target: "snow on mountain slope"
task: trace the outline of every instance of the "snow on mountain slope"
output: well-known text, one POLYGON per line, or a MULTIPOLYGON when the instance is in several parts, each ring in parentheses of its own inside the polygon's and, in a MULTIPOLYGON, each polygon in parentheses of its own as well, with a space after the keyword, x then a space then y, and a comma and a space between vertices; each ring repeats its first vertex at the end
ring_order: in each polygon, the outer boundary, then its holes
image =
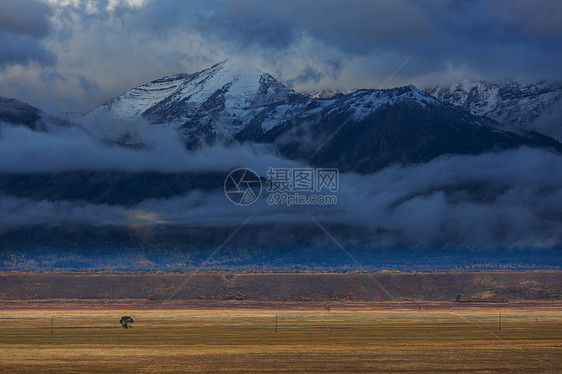
POLYGON ((299 92, 306 96, 315 99, 331 99, 339 95, 346 95, 354 92, 358 89, 347 89, 334 88, 330 89, 314 90, 303 91, 299 92))
POLYGON ((346 98, 350 108, 353 112, 354 119, 357 121, 363 120, 383 105, 390 105, 403 102, 408 102, 415 103, 425 108, 427 104, 436 105, 440 105, 439 101, 432 97, 421 91, 413 85, 403 87, 381 90, 362 90, 356 91, 344 98, 346 98))
MULTIPOLYGON (((153 124, 175 128, 183 137, 187 147, 193 149, 205 144, 234 140, 241 142, 268 143, 289 159, 309 160, 318 165, 329 165, 343 169, 369 173, 394 163, 406 164, 426 161, 444 154, 476 154, 494 149, 507 149, 524 145, 559 149, 559 144, 519 128, 514 132, 494 120, 472 114, 462 108, 443 102, 411 85, 397 88, 380 90, 358 90, 348 94, 340 94, 324 99, 316 99, 294 92, 268 74, 252 66, 226 61, 194 74, 181 74, 160 79, 134 89, 104 104, 98 111, 108 110, 114 116, 130 119, 143 117, 153 124)), ((481 91, 467 87, 469 94, 463 94, 462 87, 454 96, 443 94, 450 101, 467 105, 487 113, 493 111, 500 98, 510 97, 518 103, 531 99, 507 93, 500 88, 481 91)))
POLYGON ((225 61, 215 65, 210 68, 194 74, 180 74, 159 79, 131 90, 118 97, 108 101, 90 115, 107 110, 112 115, 119 118, 130 119, 141 117, 147 118, 153 124, 170 126, 178 130, 184 137, 187 143, 197 143, 198 139, 219 137, 230 138, 243 132, 248 133, 244 138, 250 140, 277 127, 297 121, 318 119, 324 114, 337 112, 350 113, 357 122, 364 119, 384 105, 389 105, 405 101, 417 103, 424 107, 428 104, 436 105, 441 103, 413 86, 383 90, 359 90, 346 95, 339 95, 324 99, 315 99, 295 92, 276 80, 270 75, 253 66, 229 61, 225 61))
POLYGON ((449 87, 434 87, 426 91, 440 100, 460 107, 475 115, 482 116, 487 116, 503 124, 520 126, 524 128, 532 128, 532 124, 545 109, 558 102, 562 97, 562 83, 555 83, 521 84, 516 82, 496 83, 478 81, 474 82, 464 81, 449 87))
POLYGON ((177 92, 186 79, 191 77, 185 74, 179 74, 154 81, 139 87, 134 88, 120 96, 103 104, 102 108, 107 109, 117 118, 129 119, 141 116, 145 111, 167 97, 177 92))
POLYGON ((184 133, 197 132, 203 128, 211 128, 213 132, 229 136, 242 130, 260 112, 277 103, 285 102, 288 98, 301 96, 277 81, 270 75, 252 66, 226 61, 194 74, 181 74, 160 79, 141 86, 105 103, 99 110, 107 110, 116 117, 129 119, 142 116, 148 118, 153 124, 165 124, 182 129, 184 133))

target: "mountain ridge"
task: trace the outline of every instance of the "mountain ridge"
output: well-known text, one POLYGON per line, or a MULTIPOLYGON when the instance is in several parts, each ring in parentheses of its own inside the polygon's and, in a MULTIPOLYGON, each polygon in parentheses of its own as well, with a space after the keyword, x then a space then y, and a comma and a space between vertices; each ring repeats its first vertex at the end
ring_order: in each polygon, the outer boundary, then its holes
POLYGON ((266 133, 276 127, 298 118, 310 119, 323 110, 327 112, 334 110, 334 106, 349 106, 351 110, 355 110, 355 119, 359 119, 383 104, 403 101, 428 102, 437 103, 434 99, 412 85, 384 90, 365 89, 354 91, 340 97, 322 98, 313 98, 296 92, 279 82, 269 74, 251 66, 224 61, 209 68, 193 74, 179 74, 158 79, 137 87, 104 103, 90 116, 105 110, 117 118, 130 119, 142 117, 157 125, 166 125, 179 130, 189 143, 196 143, 197 137, 219 135, 229 138, 259 123, 262 133, 266 133), (362 97, 363 103, 356 100, 358 96, 362 97))
POLYGON ((506 125, 513 125, 529 130, 533 130, 533 124, 546 109, 560 102, 562 98, 562 82, 541 82, 529 84, 520 83, 515 81, 497 82, 463 80, 448 86, 435 86, 426 90, 430 94, 440 100, 462 108, 475 115, 486 116, 506 125))
MULTIPOLYGON (((503 124, 488 117, 474 114, 457 105, 442 101, 412 85, 388 89, 363 89, 325 99, 317 99, 295 92, 269 74, 253 66, 237 62, 223 61, 199 72, 189 74, 183 73, 157 79, 126 92, 108 101, 86 116, 95 123, 98 115, 109 115, 114 118, 132 121, 142 118, 150 124, 172 128, 179 133, 188 149, 195 150, 203 146, 216 144, 253 143, 271 145, 270 149, 287 159, 300 161, 315 166, 335 167, 341 170, 368 174, 389 166, 422 163, 446 154, 477 154, 525 146, 562 152, 562 145, 553 138, 519 127, 503 124)), ((131 141, 109 141, 116 145, 128 145, 131 141)), ((143 149, 143 144, 133 143, 135 148, 143 149)))

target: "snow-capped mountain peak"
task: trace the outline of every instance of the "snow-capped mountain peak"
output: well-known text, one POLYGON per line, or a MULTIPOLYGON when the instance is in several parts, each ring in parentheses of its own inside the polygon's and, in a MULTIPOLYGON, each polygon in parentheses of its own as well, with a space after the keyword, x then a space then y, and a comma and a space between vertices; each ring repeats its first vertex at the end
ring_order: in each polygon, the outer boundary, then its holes
POLYGON ((440 103, 431 96, 410 85, 398 88, 382 90, 359 90, 325 99, 308 97, 285 86, 269 74, 250 64, 227 60, 194 74, 179 74, 162 78, 135 88, 105 103, 99 110, 108 111, 117 118, 132 119, 143 116, 152 123, 170 126, 179 130, 187 138, 211 133, 215 135, 230 137, 245 130, 252 124, 253 131, 265 132, 295 119, 318 115, 322 111, 330 112, 344 109, 353 111, 354 119, 359 120, 365 118, 383 105, 388 105, 404 101, 415 102, 422 106, 440 103))
MULTIPOLYGON (((171 127, 177 130, 189 148, 216 141, 227 142, 233 138, 240 142, 276 142, 294 152, 293 133, 312 135, 309 144, 316 142, 316 135, 331 128, 344 138, 348 130, 363 128, 370 134, 380 132, 381 139, 388 135, 394 139, 401 133, 401 137, 409 139, 416 134, 412 144, 416 144, 423 138, 427 147, 434 139, 450 137, 451 146, 446 152, 456 152, 460 149, 474 153, 483 144, 491 144, 496 141, 511 145, 516 143, 506 135, 496 135, 510 130, 489 119, 473 115, 462 109, 442 102, 456 103, 452 100, 439 100, 439 92, 425 92, 412 85, 383 90, 365 89, 324 99, 314 98, 297 93, 279 82, 269 74, 251 65, 234 61, 224 61, 194 74, 180 74, 159 79, 133 89, 109 101, 96 111, 107 111, 114 116, 129 119, 143 117, 153 124, 171 127), (472 136, 476 145, 471 149, 454 137, 464 131, 464 140, 472 136), (340 132, 341 123, 349 124, 340 132), (429 93, 437 94, 437 98, 429 93)), ((488 105, 483 110, 489 111, 496 97, 506 97, 506 91, 500 87, 485 90, 488 105)), ((455 94, 465 103, 470 103, 463 93, 468 90, 469 96, 479 92, 479 86, 461 86, 455 94)), ((365 165, 364 170, 372 170, 374 165, 365 165)), ((352 133, 349 137, 356 139, 357 133, 352 133)), ((300 153, 305 154, 309 150, 301 149, 300 153)), ((524 132, 517 132, 522 136, 526 136, 524 132)), ((514 100, 522 100, 517 95, 514 100)))
POLYGON ((242 62, 227 60, 214 65, 209 68, 193 74, 179 74, 158 79, 133 89, 105 103, 90 115, 106 110, 114 117, 128 119, 142 117, 148 119, 152 124, 169 126, 178 130, 189 146, 214 141, 221 138, 228 139, 235 137, 243 141, 261 139, 266 133, 302 122, 317 122, 326 116, 343 115, 359 122, 370 117, 377 111, 387 106, 403 103, 412 103, 425 110, 427 106, 442 105, 438 100, 411 85, 392 89, 378 90, 357 90, 347 94, 341 94, 328 98, 315 98, 298 93, 279 82, 269 74, 252 65, 242 62))
POLYGON ((251 65, 228 61, 224 61, 196 74, 195 74, 191 80, 183 86, 180 92, 181 96, 186 97, 193 103, 203 104, 213 95, 218 91, 225 96, 225 107, 230 110, 243 110, 262 105, 275 102, 284 99, 291 91, 278 82, 270 75, 251 65))
POLYGON ((181 74, 165 77, 135 88, 103 104, 99 110, 108 110, 114 117, 130 119, 143 116, 149 118, 152 123, 169 125, 176 128, 182 128, 188 132, 196 130, 193 121, 205 126, 216 127, 214 132, 233 134, 244 128, 255 114, 266 106, 286 100, 289 96, 297 94, 277 81, 270 75, 251 65, 228 61, 224 61, 195 74, 181 74))

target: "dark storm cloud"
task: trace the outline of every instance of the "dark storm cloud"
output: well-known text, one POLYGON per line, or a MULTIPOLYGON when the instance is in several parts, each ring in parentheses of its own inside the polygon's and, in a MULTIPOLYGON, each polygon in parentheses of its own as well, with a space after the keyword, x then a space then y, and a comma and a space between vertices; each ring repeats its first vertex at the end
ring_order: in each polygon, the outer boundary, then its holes
POLYGON ((80 86, 87 92, 90 93, 88 92, 94 91, 99 89, 99 86, 94 82, 90 80, 83 76, 80 76, 79 79, 80 86))
MULTIPOLYGON (((277 60, 290 62, 295 53, 301 53, 301 57, 312 57, 319 49, 301 49, 302 38, 311 38, 327 48, 335 48, 339 53, 339 59, 329 58, 324 60, 339 61, 357 56, 369 57, 365 64, 375 60, 372 72, 394 70, 397 61, 403 61, 415 53, 415 60, 400 73, 412 81, 421 75, 444 72, 452 66, 466 69, 480 78, 562 79, 559 67, 562 62, 562 50, 558 47, 562 37, 562 28, 559 21, 562 17, 562 7, 557 0, 544 0, 536 2, 518 1, 500 1, 490 2, 482 0, 467 2, 442 0, 428 1, 358 1, 330 0, 319 2, 305 2, 290 0, 271 2, 253 0, 212 1, 204 5, 199 4, 188 11, 182 2, 149 2, 142 12, 153 29, 166 34, 179 28, 200 34, 214 45, 220 45, 231 54, 243 54, 249 50, 277 60)), ((367 65, 361 73, 370 71, 367 65)))
POLYGON ((315 69, 310 66, 306 66, 299 75, 292 80, 293 81, 299 83, 303 83, 311 81, 313 82, 317 82, 321 79, 322 75, 322 73, 316 69, 315 69))
POLYGON ((346 0, 308 1, 285 0, 270 2, 258 0, 217 0, 202 2, 169 1, 119 2, 98 1, 37 3, 31 0, 19 1, 11 0, 0 3, 0 32, 2 39, 0 63, 4 66, 34 62, 55 66, 66 78, 45 88, 41 67, 26 73, 10 72, 0 76, 1 95, 18 97, 36 104, 64 105, 80 101, 82 108, 64 107, 71 111, 92 109, 104 101, 135 86, 171 73, 195 72, 227 58, 246 59, 300 90, 340 88, 375 88, 411 84, 426 86, 454 83, 462 78, 495 80, 510 79, 530 81, 562 79, 562 50, 559 46, 562 39, 562 4, 556 0, 525 1, 521 0, 473 1, 431 0, 418 1, 346 0), (71 79, 80 76, 100 87, 95 92, 84 89, 85 80, 71 79))
POLYGON ((269 3, 261 1, 254 2, 238 1, 230 1, 222 7, 217 7, 215 12, 208 18, 196 25, 198 29, 206 33, 215 33, 219 38, 234 41, 238 47, 256 46, 269 49, 286 49, 297 39, 297 30, 285 5, 281 2, 273 2, 269 3))
POLYGON ((492 2, 490 5, 494 11, 494 15, 503 23, 507 25, 512 25, 511 30, 519 30, 520 34, 528 33, 542 39, 549 40, 562 40, 562 24, 559 17, 562 13, 562 3, 557 0, 544 0, 535 2, 523 0, 513 0, 508 2, 492 2))
POLYGON ((45 3, 35 0, 3 0, 0 4, 0 32, 7 32, 32 36, 38 38, 47 36, 49 32, 49 23, 48 18, 51 14, 51 10, 45 3))
MULTIPOLYGON (((534 2, 516 1, 473 1, 469 2, 451 1, 425 1, 421 2, 407 1, 347 1, 331 0, 322 2, 322 6, 309 2, 286 1, 291 5, 296 27, 348 55, 364 55, 373 54, 384 60, 383 54, 393 54, 405 59, 414 52, 417 58, 402 73, 413 78, 417 75, 445 70, 448 65, 464 66, 483 75, 502 78, 518 76, 536 76, 562 78, 559 67, 562 62, 562 50, 558 47, 562 36, 562 28, 559 21, 562 17, 562 7, 560 2, 552 0, 534 2)), ((385 62, 392 65, 393 61, 389 59, 385 62)))
POLYGON ((164 4, 153 1, 146 5, 146 15, 151 14, 150 26, 158 31, 182 28, 190 28, 218 40, 228 41, 233 51, 240 48, 257 47, 267 50, 287 49, 295 45, 305 33, 346 52, 363 54, 370 52, 376 47, 387 46, 398 43, 405 43, 411 47, 434 32, 428 18, 417 4, 403 1, 390 2, 386 1, 351 1, 332 0, 320 2, 299 2, 290 0, 275 2, 265 2, 257 0, 208 1, 207 7, 197 6, 187 12, 182 2, 168 2, 164 4))
POLYGON ((232 50, 237 50, 241 48, 256 47, 270 49, 288 48, 297 38, 298 27, 291 18, 290 10, 281 2, 214 0, 216 1, 191 3, 187 7, 185 1, 173 0, 165 2, 151 1, 137 11, 135 16, 131 23, 135 27, 149 29, 156 38, 167 38, 172 33, 180 31, 186 31, 190 33, 197 33, 217 43, 227 42, 232 50))
POLYGON ((53 65, 56 61, 56 55, 51 51, 47 49, 39 39, 49 36, 49 18, 51 15, 51 10, 45 3, 34 0, 5 0, 0 3, 0 67, 16 64, 26 65, 33 61, 45 65, 53 65))
POLYGON ((406 47, 414 47, 416 43, 434 35, 435 31, 423 9, 423 5, 417 2, 374 0, 376 1, 349 1, 333 0, 323 1, 321 5, 313 2, 302 2, 289 0, 287 2, 296 16, 297 22, 302 29, 319 38, 329 45, 334 45, 347 52, 361 54, 370 52, 377 48, 400 44, 406 47))
POLYGON ((0 33, 0 67, 15 64, 25 65, 33 62, 37 62, 43 65, 51 66, 55 64, 57 60, 56 55, 45 47, 42 43, 28 36, 4 33, 0 33))
POLYGON ((43 82, 48 83, 50 83, 59 80, 63 82, 66 82, 66 78, 61 74, 59 72, 53 71, 45 71, 40 74, 40 78, 43 82))
POLYGON ((155 15, 151 24, 161 30, 190 26, 222 39, 236 42, 236 47, 258 44, 263 48, 288 48, 306 33, 349 54, 366 54, 383 50, 408 51, 416 50, 433 57, 434 62, 440 58, 455 59, 455 55, 465 57, 486 55, 492 47, 505 51, 519 47, 542 50, 547 47, 555 47, 553 43, 561 39, 562 28, 558 20, 562 17, 562 6, 556 0, 545 0, 531 3, 524 1, 473 1, 469 2, 449 1, 358 1, 330 0, 319 2, 304 2, 289 0, 277 2, 266 2, 255 0, 210 1, 207 8, 199 4, 188 11, 181 2, 151 2, 146 6, 147 14, 155 15))

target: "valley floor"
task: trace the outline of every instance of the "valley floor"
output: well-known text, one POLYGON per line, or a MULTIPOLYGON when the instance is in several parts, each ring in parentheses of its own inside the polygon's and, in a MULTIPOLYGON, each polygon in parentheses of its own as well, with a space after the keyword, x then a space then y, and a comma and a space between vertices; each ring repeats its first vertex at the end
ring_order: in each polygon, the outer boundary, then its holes
POLYGON ((407 303, 383 302, 351 302, 327 303, 265 303, 241 301, 222 301, 160 304, 151 308, 139 307, 138 301, 116 300, 106 303, 102 300, 29 301, 0 302, 0 372, 19 373, 41 372, 64 373, 86 372, 123 373, 163 372, 296 373, 316 372, 339 373, 410 372, 496 372, 541 373, 562 371, 562 302, 477 303, 429 302, 407 303), (133 328, 123 329, 118 322, 124 314, 134 318, 133 328))

